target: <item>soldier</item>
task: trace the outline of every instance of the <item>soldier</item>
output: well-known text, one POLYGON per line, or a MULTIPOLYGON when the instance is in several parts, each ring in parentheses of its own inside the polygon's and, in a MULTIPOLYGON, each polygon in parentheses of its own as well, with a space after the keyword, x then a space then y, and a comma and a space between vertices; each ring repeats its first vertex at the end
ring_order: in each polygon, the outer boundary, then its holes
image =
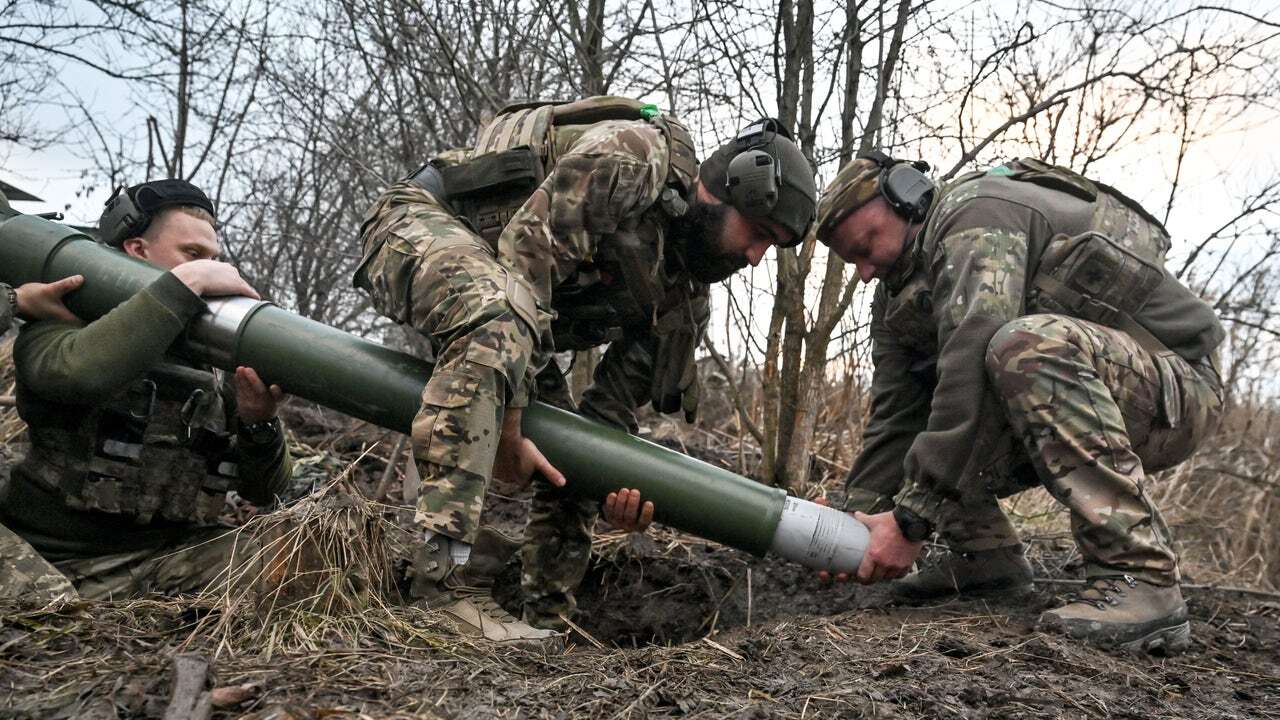
MULTIPOLYGON (((811 225, 817 198, 812 168, 783 127, 771 118, 752 124, 699 168, 689 133, 679 122, 635 101, 601 96, 563 105, 537 104, 506 108, 480 132, 475 148, 443 154, 381 195, 360 232, 365 256, 354 277, 382 313, 429 338, 436 365, 411 431, 414 453, 424 484, 415 515, 428 539, 413 561, 413 593, 450 614, 460 632, 517 644, 548 640, 575 608, 572 592, 585 572, 598 504, 562 499, 554 490, 567 481, 520 432, 521 411, 533 398, 573 407, 552 353, 609 344, 577 411, 598 421, 636 433, 635 409, 649 401, 660 413, 681 410, 691 419, 698 400, 694 353, 707 321, 709 285, 760 261, 770 247, 796 245, 811 225), (468 559, 492 543, 479 524, 489 478, 525 487, 539 473, 523 553, 523 622, 498 608, 477 569, 492 559, 468 559)), ((644 529, 654 510, 636 491, 622 491, 606 500, 606 518, 623 529, 644 529)))
POLYGON ((918 600, 952 593, 1015 592, 1031 588, 1032 574, 1015 531, 996 499, 1039 483, 1070 510, 1072 533, 1086 562, 1087 586, 1063 606, 1042 614, 1041 624, 1105 646, 1179 649, 1188 641, 1189 628, 1170 531, 1145 492, 1148 475, 1183 461, 1214 427, 1221 407, 1221 384, 1213 354, 1225 334, 1212 310, 1163 268, 1170 236, 1158 221, 1122 193, 1062 168, 1026 158, 962 177, 939 189, 923 174, 929 167, 873 153, 847 164, 828 189, 819 208, 817 236, 868 282, 877 278, 872 317, 873 360, 872 409, 862 451, 848 479, 848 505, 871 530, 869 549, 856 577, 864 584, 904 576, 926 540, 936 529, 950 548, 940 562, 896 583, 898 594, 918 600))
POLYGON ((85 326, 73 319, 51 319, 24 325, 14 346, 18 411, 28 425, 29 453, 15 468, 0 501, 0 598, 41 601, 58 597, 117 598, 149 592, 195 592, 226 571, 233 558, 253 552, 253 542, 238 541, 215 523, 231 489, 257 505, 269 505, 288 482, 292 466, 275 409, 283 396, 278 386, 266 387, 251 368, 239 368, 232 379, 217 371, 178 362, 166 354, 204 304, 200 296, 256 295, 232 266, 214 261, 220 253, 211 201, 197 188, 180 180, 161 180, 119 191, 109 200, 100 225, 104 242, 170 272, 105 316, 85 326))

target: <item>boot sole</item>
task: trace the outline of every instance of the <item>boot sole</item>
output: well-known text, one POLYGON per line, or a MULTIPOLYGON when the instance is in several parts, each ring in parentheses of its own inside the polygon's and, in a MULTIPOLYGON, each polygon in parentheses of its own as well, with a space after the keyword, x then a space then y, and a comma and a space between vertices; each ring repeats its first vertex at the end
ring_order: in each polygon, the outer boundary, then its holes
POLYGON ((1189 622, 1184 622, 1178 625, 1156 630, 1138 639, 1118 644, 1119 648, 1138 654, 1162 653, 1169 654, 1181 653, 1190 646, 1190 629, 1189 622))

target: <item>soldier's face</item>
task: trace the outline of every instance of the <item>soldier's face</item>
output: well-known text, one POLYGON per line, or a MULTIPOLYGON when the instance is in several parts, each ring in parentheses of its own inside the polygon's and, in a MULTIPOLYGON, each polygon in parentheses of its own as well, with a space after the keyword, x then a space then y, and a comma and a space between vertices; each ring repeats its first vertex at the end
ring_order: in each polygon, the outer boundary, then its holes
POLYGON ((757 266, 770 248, 790 236, 784 228, 769 220, 748 218, 729 205, 719 202, 699 184, 695 202, 682 220, 688 267, 695 278, 704 283, 720 282, 748 265, 757 266))
POLYGON ((214 228, 207 220, 170 208, 154 219, 142 237, 126 240, 123 245, 125 252, 162 269, 169 270, 190 261, 204 259, 218 259, 221 251, 214 228))
POLYGON ((875 198, 847 217, 832 233, 827 243, 828 247, 845 261, 855 265, 860 279, 865 282, 884 277, 894 266, 904 250, 910 227, 907 221, 896 214, 883 198, 875 198))

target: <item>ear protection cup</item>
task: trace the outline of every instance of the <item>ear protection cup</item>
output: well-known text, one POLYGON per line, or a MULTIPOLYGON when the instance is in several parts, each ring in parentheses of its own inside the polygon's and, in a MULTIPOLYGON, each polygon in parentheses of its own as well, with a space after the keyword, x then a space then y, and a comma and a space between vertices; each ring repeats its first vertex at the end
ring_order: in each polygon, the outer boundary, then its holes
POLYGON ((727 186, 733 205, 746 215, 757 217, 767 215, 777 203, 781 178, 781 165, 768 153, 763 150, 754 148, 741 151, 730 161, 727 172, 727 186))
POLYGON ((118 186, 107 201, 99 225, 103 242, 117 248, 126 239, 141 235, 152 218, 137 207, 125 186, 118 186))
POLYGON ((734 206, 745 214, 756 217, 765 216, 773 209, 777 202, 782 181, 782 164, 764 149, 771 143, 775 134, 791 140, 791 134, 777 119, 765 118, 744 128, 735 139, 740 151, 730 160, 726 174, 726 187, 734 206))
POLYGON ((896 160, 879 151, 873 151, 858 156, 875 162, 881 169, 877 183, 879 192, 896 214, 912 223, 921 222, 925 217, 937 186, 925 174, 930 168, 929 164, 923 161, 906 162, 896 160))

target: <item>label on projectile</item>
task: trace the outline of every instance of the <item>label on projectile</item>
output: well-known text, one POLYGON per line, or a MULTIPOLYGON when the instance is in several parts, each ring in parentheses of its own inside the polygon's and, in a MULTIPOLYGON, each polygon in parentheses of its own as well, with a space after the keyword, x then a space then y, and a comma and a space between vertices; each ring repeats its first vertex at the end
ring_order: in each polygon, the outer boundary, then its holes
POLYGON ((773 553, 811 568, 839 573, 856 571, 868 544, 869 532, 865 526, 846 513, 799 498, 787 497, 771 547, 773 553))

